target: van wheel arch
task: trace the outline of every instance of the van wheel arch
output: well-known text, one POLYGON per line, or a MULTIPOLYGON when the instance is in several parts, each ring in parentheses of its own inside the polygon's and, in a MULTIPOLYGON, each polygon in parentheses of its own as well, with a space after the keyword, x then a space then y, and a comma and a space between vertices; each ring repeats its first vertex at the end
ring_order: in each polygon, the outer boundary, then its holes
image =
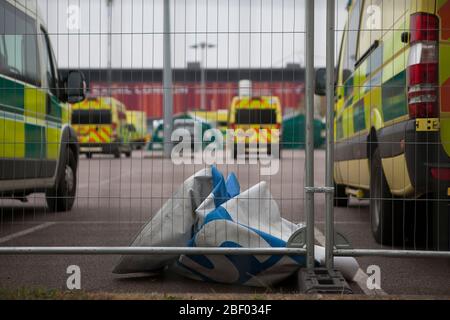
POLYGON ((58 164, 55 174, 56 180, 60 177, 64 169, 64 165, 67 160, 66 158, 68 149, 70 149, 75 159, 76 164, 78 165, 79 159, 79 148, 76 133, 72 127, 66 126, 63 130, 61 137, 61 142, 59 155, 58 164))

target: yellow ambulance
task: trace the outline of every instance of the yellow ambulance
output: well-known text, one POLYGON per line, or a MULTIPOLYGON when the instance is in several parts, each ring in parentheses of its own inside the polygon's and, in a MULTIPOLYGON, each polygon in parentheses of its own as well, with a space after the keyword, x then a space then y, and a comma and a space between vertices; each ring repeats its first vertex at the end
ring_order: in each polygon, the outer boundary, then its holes
POLYGON ((228 124, 230 129, 234 130, 234 158, 238 157, 239 150, 245 150, 245 154, 255 153, 271 155, 272 152, 271 148, 274 143, 279 145, 281 136, 282 113, 280 99, 274 96, 264 96, 260 97, 234 97, 229 111, 229 119, 228 124))
POLYGON ((226 131, 228 127, 228 110, 226 109, 218 109, 220 110, 212 111, 191 111, 188 113, 191 118, 196 119, 200 118, 202 122, 203 121, 209 123, 212 127, 216 128, 221 131, 221 132, 224 136, 226 135, 226 131))
POLYGON ((125 105, 116 99, 108 97, 89 97, 84 101, 72 106, 71 122, 73 127, 77 133, 80 150, 80 153, 85 154, 89 159, 94 154, 112 154, 115 158, 119 158, 123 152, 127 157, 131 157, 132 153, 132 147, 129 141, 129 131, 127 125, 127 118, 125 105))
POLYGON ((18 1, 0 0, 0 176, 0 197, 18 199, 24 201, 29 194, 37 192, 45 192, 48 208, 53 211, 66 211, 72 208, 76 194, 78 158, 78 150, 76 132, 70 127, 68 102, 72 103, 84 100, 85 92, 84 76, 80 72, 70 71, 65 79, 59 73, 51 42, 43 20, 38 12, 36 2, 30 1, 18 1))
POLYGON ((126 111, 127 119, 127 123, 129 134, 129 139, 131 144, 133 148, 139 150, 143 148, 149 140, 148 141, 147 120, 147 116, 146 112, 142 111, 126 111))
MULTIPOLYGON (((424 243, 433 243, 436 249, 450 249, 450 207, 450 0, 354 0, 349 2, 348 21, 343 34, 337 70, 335 100, 335 162, 334 166, 335 202, 336 206, 347 206, 349 196, 360 198, 370 197, 371 230, 377 242, 388 245, 405 244, 409 239, 426 238, 424 243)), ((315 82, 323 88, 323 79, 315 82)))

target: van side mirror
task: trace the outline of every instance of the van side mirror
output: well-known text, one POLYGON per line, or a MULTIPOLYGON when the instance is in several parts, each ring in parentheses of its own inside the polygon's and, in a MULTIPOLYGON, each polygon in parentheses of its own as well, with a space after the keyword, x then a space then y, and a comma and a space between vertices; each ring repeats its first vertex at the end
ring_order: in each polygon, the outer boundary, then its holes
POLYGON ((77 71, 69 71, 66 82, 66 86, 67 102, 72 104, 77 103, 83 101, 86 97, 86 84, 83 72, 77 71))
POLYGON ((316 70, 315 79, 315 94, 319 96, 325 96, 326 94, 326 70, 325 68, 321 68, 316 70))

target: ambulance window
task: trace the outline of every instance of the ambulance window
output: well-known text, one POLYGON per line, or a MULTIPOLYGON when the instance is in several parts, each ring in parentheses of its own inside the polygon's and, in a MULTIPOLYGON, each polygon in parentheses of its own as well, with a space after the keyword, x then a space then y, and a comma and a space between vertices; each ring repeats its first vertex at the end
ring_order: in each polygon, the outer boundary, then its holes
POLYGON ((394 19, 396 23, 400 18, 401 18, 404 16, 411 4, 411 0, 402 0, 400 1, 394 1, 394 19))
POLYGON ((345 50, 343 70, 343 82, 345 82, 353 73, 355 69, 357 44, 361 9, 361 1, 357 0, 354 5, 350 15, 347 33, 347 37, 345 45, 345 50))
POLYGON ((131 132, 135 132, 137 131, 135 126, 133 124, 129 124, 126 126, 129 131, 131 132))
POLYGON ((338 68, 337 66, 338 74, 336 80, 338 85, 343 83, 343 77, 341 73, 342 68, 344 64, 343 62, 345 51, 346 36, 346 32, 343 32, 341 41, 340 48, 338 63, 338 68))
POLYGON ((0 40, 0 70, 3 70, 7 68, 6 53, 6 46, 5 42, 4 37, 1 37, 0 40))
POLYGON ((382 0, 382 29, 386 32, 394 28, 394 25, 404 16, 408 9, 411 5, 411 0, 382 0))
POLYGON ((238 109, 236 112, 236 123, 244 125, 257 124, 276 124, 276 109, 238 109))
POLYGON ((380 39, 382 34, 382 0, 366 0, 365 3, 362 15, 361 29, 360 36, 360 41, 358 53, 358 59, 362 57, 369 49, 375 41, 380 39))
POLYGON ((72 114, 72 124, 80 125, 84 125, 88 124, 92 125, 111 124, 112 122, 112 116, 110 110, 74 110, 72 114))
POLYGON ((57 96, 58 91, 57 90, 57 81, 55 69, 54 65, 55 65, 53 60, 52 58, 51 47, 49 39, 47 34, 44 29, 41 29, 42 33, 41 37, 42 37, 44 59, 45 61, 45 72, 47 80, 48 89, 53 95, 57 96))
POLYGON ((37 46, 37 36, 36 21, 8 3, 3 1, 0 4, 0 21, 2 21, 0 29, 0 72, 17 79, 36 85, 40 85, 40 69, 37 46))
MULTIPOLYGON (((5 33, 5 23, 3 22, 1 23, 0 24, 0 71, 2 74, 7 67, 5 37, 3 36, 5 33)), ((5 21, 5 9, 2 2, 1 4, 0 2, 0 21, 5 21)))

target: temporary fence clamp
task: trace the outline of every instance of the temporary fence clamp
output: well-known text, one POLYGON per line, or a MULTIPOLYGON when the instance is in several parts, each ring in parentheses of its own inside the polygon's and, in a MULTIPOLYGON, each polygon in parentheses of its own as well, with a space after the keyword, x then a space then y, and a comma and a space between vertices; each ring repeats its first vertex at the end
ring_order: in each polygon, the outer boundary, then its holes
MULTIPOLYGON (((297 275, 297 280, 299 291, 308 294, 352 294, 353 292, 343 276, 339 271, 320 267, 317 267, 312 269, 301 269, 297 275)), ((307 243, 306 238, 306 227, 302 227, 292 234, 287 243, 287 247, 292 248, 305 248, 307 243)), ((336 232, 334 236, 334 249, 351 249, 351 246, 346 237, 341 234, 336 232)))
MULTIPOLYGON (((287 242, 287 248, 305 248, 307 243, 306 238, 307 230, 306 232, 306 227, 301 227, 293 233, 290 237, 287 242)), ((338 250, 347 249, 345 250, 353 249, 350 243, 346 237, 342 233, 335 232, 334 237, 334 249, 338 250)))
POLYGON ((306 246, 306 227, 301 227, 301 228, 295 231, 290 237, 287 242, 287 247, 292 248, 305 248, 306 246))
POLYGON ((334 187, 306 187, 304 188, 306 193, 326 193, 324 194, 330 193, 334 193, 335 189, 334 187))
POLYGON ((298 284, 300 292, 307 294, 331 294, 335 295, 348 294, 352 294, 353 292, 341 273, 335 270, 329 270, 325 268, 315 268, 310 270, 308 269, 302 269, 298 274, 298 284))

